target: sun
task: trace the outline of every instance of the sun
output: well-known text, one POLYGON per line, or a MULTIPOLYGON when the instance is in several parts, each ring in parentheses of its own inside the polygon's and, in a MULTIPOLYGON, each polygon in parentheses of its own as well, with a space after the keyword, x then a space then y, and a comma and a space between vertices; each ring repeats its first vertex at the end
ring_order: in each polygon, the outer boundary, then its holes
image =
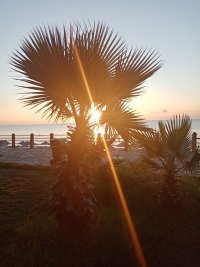
POLYGON ((93 106, 90 110, 90 114, 89 112, 90 118, 90 123, 100 124, 99 123, 99 121, 102 113, 101 111, 97 109, 93 106))
POLYGON ((95 140, 97 140, 97 137, 100 133, 100 136, 103 136, 105 132, 105 125, 100 125, 100 118, 102 114, 102 110, 97 109, 94 105, 95 104, 92 104, 89 114, 90 118, 89 120, 90 124, 94 125, 93 129, 95 140))

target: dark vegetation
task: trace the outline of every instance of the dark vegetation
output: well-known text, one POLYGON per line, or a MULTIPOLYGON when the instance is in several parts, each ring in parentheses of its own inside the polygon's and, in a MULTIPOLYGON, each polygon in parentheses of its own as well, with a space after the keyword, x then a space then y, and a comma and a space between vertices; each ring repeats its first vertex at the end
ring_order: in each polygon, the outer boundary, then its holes
MULTIPOLYGON (((97 201, 96 213, 94 222, 78 235, 74 235, 67 229, 59 228, 56 220, 48 210, 50 191, 53 181, 52 170, 40 167, 35 169, 24 166, 6 164, 1 164, 0 169, 0 234, 1 238, 0 259, 0 266, 5 267, 15 266, 20 267, 35 266, 39 267, 48 266, 56 267, 71 266, 137 266, 133 248, 113 182, 112 177, 105 165, 96 176, 95 184, 97 201)), ((200 182, 199 177, 181 177, 179 184, 180 195, 182 204, 172 209, 166 208, 158 204, 157 195, 163 180, 156 175, 151 173, 140 163, 135 162, 130 164, 121 164, 118 171, 120 179, 130 210, 149 267, 191 267, 196 267, 200 265, 200 188, 200 182)))
POLYGON ((192 133, 191 128, 192 122, 188 115, 184 115, 180 116, 176 115, 169 120, 165 122, 159 121, 158 125, 160 130, 145 133, 145 132, 138 135, 138 141, 143 149, 143 153, 142 162, 147 164, 152 171, 160 174, 163 178, 164 182, 160 190, 158 197, 160 202, 168 206, 172 206, 179 205, 180 199, 178 186, 179 178, 179 173, 195 174, 199 174, 199 170, 200 154, 199 147, 194 151, 191 147, 192 133))

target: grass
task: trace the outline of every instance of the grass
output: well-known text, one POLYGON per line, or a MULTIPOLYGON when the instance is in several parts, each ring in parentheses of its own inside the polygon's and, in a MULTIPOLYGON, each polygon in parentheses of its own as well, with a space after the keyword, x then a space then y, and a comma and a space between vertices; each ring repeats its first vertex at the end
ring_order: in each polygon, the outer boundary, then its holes
MULTIPOLYGON (((34 167, 6 164, 0 164, 0 234, 1 238, 0 257, 0 267, 7 267, 37 267, 63 267, 67 266, 74 267, 84 266, 93 267, 103 266, 107 267, 112 266, 118 267, 131 266, 137 266, 137 262, 132 244, 115 189, 112 178, 105 165, 96 178, 96 192, 98 204, 95 222, 83 233, 75 237, 69 231, 61 232, 54 217, 48 213, 48 202, 52 180, 50 168, 34 167)), ((139 236, 146 260, 149 267, 200 267, 200 177, 182 177, 180 183, 180 189, 183 206, 172 210, 166 209, 158 204, 156 196, 162 181, 159 177, 150 173, 139 163, 128 165, 123 164, 118 171, 122 187, 125 194, 132 217, 139 236)))

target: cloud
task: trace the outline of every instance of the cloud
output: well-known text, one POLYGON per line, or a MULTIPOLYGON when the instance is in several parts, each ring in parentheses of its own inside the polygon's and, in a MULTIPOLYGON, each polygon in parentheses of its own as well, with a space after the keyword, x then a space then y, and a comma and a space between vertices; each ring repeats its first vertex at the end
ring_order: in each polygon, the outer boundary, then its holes
POLYGON ((165 109, 160 110, 162 111, 151 111, 151 113, 155 114, 155 113, 159 114, 160 113, 167 113, 169 112, 165 109))

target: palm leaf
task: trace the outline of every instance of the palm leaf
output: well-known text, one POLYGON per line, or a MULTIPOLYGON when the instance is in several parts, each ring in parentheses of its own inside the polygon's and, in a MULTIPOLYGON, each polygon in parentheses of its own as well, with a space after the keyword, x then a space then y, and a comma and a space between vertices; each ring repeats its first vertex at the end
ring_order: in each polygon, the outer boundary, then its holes
POLYGON ((160 173, 164 173, 165 169, 164 166, 161 161, 156 160, 152 159, 147 156, 145 156, 145 155, 141 157, 141 160, 151 169, 156 172, 159 171, 160 173))
POLYGON ((102 113, 100 124, 106 124, 107 126, 107 134, 108 132, 110 136, 113 136, 117 134, 126 142, 130 144, 130 143, 134 142, 134 139, 136 131, 141 131, 149 129, 145 125, 144 119, 140 116, 134 111, 131 111, 128 107, 128 103, 124 101, 114 106, 108 107, 107 106, 107 110, 102 113))
POLYGON ((164 155, 165 151, 164 146, 160 133, 156 131, 148 131, 144 132, 144 131, 142 132, 140 134, 140 132, 136 134, 136 138, 139 144, 142 146, 143 150, 143 155, 146 157, 151 159, 164 158, 164 155))
POLYGON ((159 122, 159 127, 161 134, 162 132, 162 137, 165 144, 165 146, 168 150, 165 152, 167 153, 169 158, 173 158, 178 160, 181 161, 188 160, 188 158, 191 158, 191 122, 190 118, 186 115, 180 116, 181 115, 177 115, 165 123, 163 122, 159 122))
POLYGON ((186 162, 184 169, 186 172, 199 174, 200 172, 200 151, 198 148, 193 154, 192 158, 190 160, 186 162))
POLYGON ((78 22, 73 27, 71 24, 69 30, 64 27, 62 31, 55 27, 38 27, 23 41, 18 51, 14 52, 11 61, 12 68, 22 76, 17 79, 25 83, 23 95, 21 101, 26 105, 34 107, 39 107, 41 103, 45 103, 44 107, 40 110, 46 116, 50 118, 55 115, 62 118, 66 117, 77 116, 73 103, 74 101, 80 104, 83 110, 91 105, 91 98, 88 97, 88 88, 92 97, 94 103, 102 106, 109 105, 117 105, 118 102, 127 100, 138 95, 142 92, 142 86, 143 82, 157 71, 161 67, 161 63, 157 54, 153 51, 140 50, 128 51, 127 47, 120 37, 102 23, 95 23, 92 25, 85 25, 82 28, 78 22))

